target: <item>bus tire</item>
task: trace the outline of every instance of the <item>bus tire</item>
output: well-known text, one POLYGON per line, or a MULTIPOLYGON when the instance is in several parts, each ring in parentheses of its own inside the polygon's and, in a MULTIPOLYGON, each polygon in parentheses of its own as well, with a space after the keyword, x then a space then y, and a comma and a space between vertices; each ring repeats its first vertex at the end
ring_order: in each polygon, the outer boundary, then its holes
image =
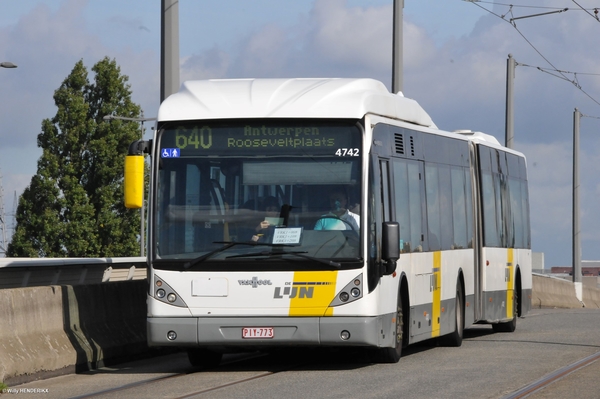
POLYGON ((508 332, 510 333, 515 331, 517 323, 518 311, 517 307, 518 305, 518 294, 515 289, 513 292, 513 319, 509 321, 492 324, 493 332, 508 332))
POLYGON ((378 363, 396 363, 400 360, 402 352, 403 342, 404 321, 403 316, 403 305, 401 292, 398 293, 397 307, 397 311, 395 315, 395 346, 393 347, 380 348, 376 350, 375 357, 375 361, 378 363))
POLYGON ((464 331, 464 299, 462 285, 459 280, 457 283, 455 305, 455 327, 453 332, 440 338, 440 342, 442 346, 456 347, 460 347, 462 343, 464 331))
POLYGON ((193 367, 203 370, 212 368, 217 367, 220 363, 222 357, 222 353, 213 351, 203 348, 194 348, 187 351, 189 361, 193 367))

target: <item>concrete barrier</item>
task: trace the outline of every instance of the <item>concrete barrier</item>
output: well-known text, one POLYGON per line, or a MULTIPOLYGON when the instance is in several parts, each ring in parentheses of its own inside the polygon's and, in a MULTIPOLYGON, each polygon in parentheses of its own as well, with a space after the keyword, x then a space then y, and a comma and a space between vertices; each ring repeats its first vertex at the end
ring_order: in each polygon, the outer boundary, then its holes
POLYGON ((596 308, 600 308, 600 289, 586 283, 583 287, 583 295, 582 299, 583 303, 578 300, 576 296, 574 284, 572 281, 554 277, 533 274, 533 279, 532 302, 532 307, 537 308, 547 307, 566 308, 580 308, 584 307, 596 308))
POLYGON ((593 287, 589 287, 584 285, 583 290, 583 301, 586 307, 595 308, 600 308, 600 289, 593 287))
POLYGON ((39 378, 91 369, 148 352, 146 340, 146 280, 138 280, 102 284, 71 286, 50 286, 0 290, 0 381, 13 385, 39 378))

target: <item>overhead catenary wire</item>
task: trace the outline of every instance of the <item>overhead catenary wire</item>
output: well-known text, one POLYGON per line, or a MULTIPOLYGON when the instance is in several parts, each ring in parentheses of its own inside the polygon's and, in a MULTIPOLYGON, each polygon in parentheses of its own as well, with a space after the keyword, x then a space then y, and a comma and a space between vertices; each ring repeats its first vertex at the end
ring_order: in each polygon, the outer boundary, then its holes
POLYGON ((600 76, 600 73, 573 72, 571 71, 559 70, 537 66, 530 65, 523 63, 517 62, 517 65, 525 67, 534 68, 540 71, 548 74, 554 77, 565 80, 573 84, 578 88, 581 89, 581 85, 580 85, 577 77, 578 75, 591 76, 600 76), (566 74, 573 74, 573 79, 565 79, 564 76, 566 74), (551 72, 559 72, 561 75, 554 74, 551 72))
POLYGON ((530 67, 538 69, 544 71, 550 71, 561 72, 565 74, 587 75, 590 76, 600 76, 600 73, 578 72, 569 71, 561 70, 555 70, 550 68, 546 68, 537 66, 534 66, 522 63, 519 63, 520 66, 530 67))
POLYGON ((581 113, 580 112, 581 117, 584 117, 594 119, 599 119, 600 121, 600 116, 594 116, 581 113))
MULTIPOLYGON (((569 82, 572 84, 586 96, 598 105, 600 105, 600 101, 597 100, 583 89, 577 79, 577 74, 574 72, 574 80, 566 76, 566 72, 559 69, 545 56, 535 46, 519 29, 516 24, 515 17, 508 20, 505 17, 509 14, 514 17, 511 10, 516 5, 508 4, 502 4, 476 0, 462 0, 472 3, 480 8, 510 24, 536 53, 547 63, 553 68, 551 69, 543 69, 539 68, 540 71, 545 72, 553 76, 569 82), (505 14, 501 15, 495 13, 479 4, 477 3, 486 3, 498 5, 504 5, 509 7, 509 9, 505 14), (549 72, 548 71, 556 72, 556 75, 549 72)), ((552 8, 556 10, 568 10, 564 8, 552 8)), ((534 8, 534 6, 530 6, 529 8, 534 8)), ((575 4, 579 5, 573 0, 575 4)), ((544 13, 539 15, 545 15, 544 13)), ((523 65, 522 63, 517 65, 523 65)))
POLYGON ((511 18, 510 23, 515 23, 513 21, 520 19, 532 18, 533 17, 542 16, 552 14, 565 12, 569 10, 568 8, 564 8, 564 9, 557 10, 540 13, 523 16, 519 17, 515 17, 511 18))
MULTIPOLYGON (((518 8, 524 8, 544 10, 561 10, 566 7, 554 7, 546 6, 524 5, 504 3, 501 3, 493 1, 475 0, 462 0, 467 2, 474 3, 490 4, 498 6, 502 6, 518 8)), ((574 1, 573 2, 578 5, 582 11, 588 11, 589 10, 580 6, 574 1)), ((588 9, 593 11, 597 10, 597 8, 588 9)))
POLYGON ((594 8, 593 10, 595 15, 593 15, 586 9, 576 2, 578 1, 572 0, 580 9, 584 11, 593 18, 599 22, 600 22, 599 16, 598 15, 599 11, 598 8, 594 8))

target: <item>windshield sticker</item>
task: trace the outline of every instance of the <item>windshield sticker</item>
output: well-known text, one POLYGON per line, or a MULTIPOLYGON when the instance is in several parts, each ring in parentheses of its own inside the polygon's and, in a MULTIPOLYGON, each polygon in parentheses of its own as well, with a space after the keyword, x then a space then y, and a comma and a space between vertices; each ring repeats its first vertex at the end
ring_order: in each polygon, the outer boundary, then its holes
POLYGON ((301 237, 302 233, 302 227, 296 227, 292 228, 275 228, 273 239, 273 244, 300 244, 301 237))

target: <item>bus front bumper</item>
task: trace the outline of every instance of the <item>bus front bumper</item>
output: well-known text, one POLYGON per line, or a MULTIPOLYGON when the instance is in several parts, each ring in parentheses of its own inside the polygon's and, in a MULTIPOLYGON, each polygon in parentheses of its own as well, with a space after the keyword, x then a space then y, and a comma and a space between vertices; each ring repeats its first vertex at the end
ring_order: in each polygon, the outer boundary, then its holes
POLYGON ((241 318, 147 318, 148 345, 153 346, 205 347, 211 346, 232 347, 260 347, 296 345, 301 346, 351 346, 394 347, 395 333, 394 313, 371 317, 321 317, 253 318, 249 317, 241 318), (243 328, 255 328, 272 329, 272 338, 242 338, 243 328))

